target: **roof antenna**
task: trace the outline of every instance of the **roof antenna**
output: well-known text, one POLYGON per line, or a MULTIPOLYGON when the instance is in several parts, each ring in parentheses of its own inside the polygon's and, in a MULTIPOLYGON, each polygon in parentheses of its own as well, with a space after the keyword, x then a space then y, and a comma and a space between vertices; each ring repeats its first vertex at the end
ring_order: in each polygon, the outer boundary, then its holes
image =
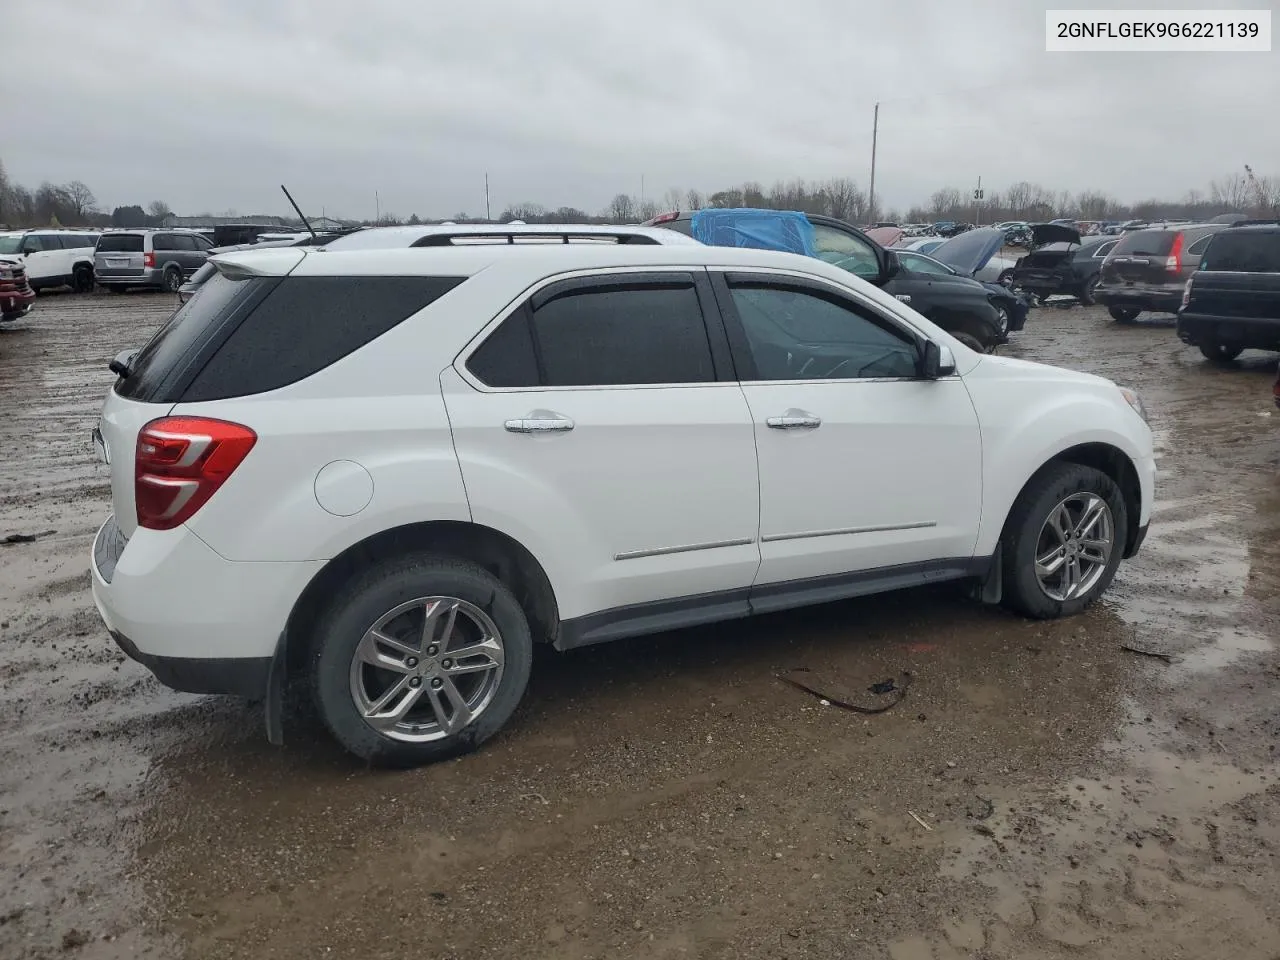
POLYGON ((297 213, 299 218, 309 232, 314 243, 319 240, 316 233, 300 209, 285 186, 281 183, 281 188, 287 198, 297 213))

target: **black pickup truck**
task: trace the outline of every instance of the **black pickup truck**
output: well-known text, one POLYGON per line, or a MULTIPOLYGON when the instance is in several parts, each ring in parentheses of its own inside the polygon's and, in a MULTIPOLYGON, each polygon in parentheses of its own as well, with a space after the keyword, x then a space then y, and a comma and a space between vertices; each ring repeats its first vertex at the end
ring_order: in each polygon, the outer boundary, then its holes
POLYGON ((1220 231, 1213 236, 1202 256, 1198 269, 1186 283, 1177 322, 1177 334, 1183 342, 1198 347, 1205 357, 1215 362, 1229 362, 1248 348, 1280 351, 1280 223, 1270 221, 1243 225, 1220 231))

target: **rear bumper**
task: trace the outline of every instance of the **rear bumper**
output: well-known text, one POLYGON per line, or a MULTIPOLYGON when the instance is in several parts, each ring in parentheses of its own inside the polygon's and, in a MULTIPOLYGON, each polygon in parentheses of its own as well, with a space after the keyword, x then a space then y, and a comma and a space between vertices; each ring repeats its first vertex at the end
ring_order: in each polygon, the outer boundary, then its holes
POLYGON ((1176 332, 1181 341, 1193 346, 1217 344, 1228 344, 1257 349, 1280 350, 1280 318, 1253 318, 1229 317, 1201 314, 1180 313, 1178 317, 1176 332))
POLYGON ((108 286, 125 286, 140 287, 163 286, 163 271, 158 268, 144 268, 140 270, 134 270, 99 268, 95 267, 95 280, 99 285, 108 286))
POLYGON ((1097 302, 1105 306, 1128 307, 1148 312, 1177 313, 1181 304, 1183 288, 1181 284, 1176 286, 1120 285, 1100 283, 1096 289, 1094 295, 1097 302))
POLYGON ((167 686, 186 692, 233 694, 257 699, 266 695, 268 679, 293 603, 324 561, 258 563, 225 561, 185 526, 171 531, 138 530, 126 540, 110 517, 95 538, 90 560, 93 596, 102 619, 118 645, 131 658, 148 667, 167 686))

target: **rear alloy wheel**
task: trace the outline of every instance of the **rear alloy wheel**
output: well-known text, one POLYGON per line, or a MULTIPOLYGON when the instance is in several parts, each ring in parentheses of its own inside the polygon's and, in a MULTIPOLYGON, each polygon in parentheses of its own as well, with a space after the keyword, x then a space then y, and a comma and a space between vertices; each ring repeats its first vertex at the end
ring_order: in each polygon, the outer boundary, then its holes
POLYGON ((176 293, 183 284, 181 270, 172 267, 167 269, 164 274, 164 290, 176 293))
POLYGON ((1137 318, 1140 312, 1139 309, 1131 307, 1112 306, 1107 309, 1111 317, 1118 322, 1131 322, 1137 318))
POLYGON ((1015 503, 1002 538, 1004 596, 1006 605, 1027 616, 1042 619, 1071 615, 1087 607, 1109 586, 1124 552, 1128 518, 1125 501, 1114 481, 1097 469, 1072 463, 1051 463, 1032 478, 1015 503))
POLYGON ((1096 302, 1095 292, 1099 282, 1099 278, 1096 274, 1084 284, 1079 297, 1079 302, 1084 306, 1093 306, 1096 302))
POLYGON ((511 591, 489 572, 470 562, 440 557, 418 556, 388 563, 367 572, 342 590, 322 617, 314 641, 311 675, 316 704, 327 726, 345 747, 369 763, 405 768, 454 756, 476 748, 500 729, 513 712, 526 687, 532 660, 532 641, 526 617, 511 591))
POLYGON ((1199 350, 1206 359, 1216 364, 1225 364, 1233 361, 1243 352, 1243 347, 1231 344, 1212 343, 1212 344, 1199 344, 1199 350))

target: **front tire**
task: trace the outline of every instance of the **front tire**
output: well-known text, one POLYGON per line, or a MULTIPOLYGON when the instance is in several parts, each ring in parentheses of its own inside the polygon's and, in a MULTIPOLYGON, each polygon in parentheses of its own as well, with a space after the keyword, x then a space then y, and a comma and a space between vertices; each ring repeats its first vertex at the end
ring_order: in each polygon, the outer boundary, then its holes
POLYGON ((522 697, 530 674, 533 642, 525 613, 508 587, 482 567, 467 561, 431 555, 415 555, 380 564, 358 576, 341 588, 318 620, 310 660, 310 678, 315 704, 328 729, 345 748, 372 765, 406 768, 452 757, 477 749, 506 723, 522 697))
POLYGON ((1079 295, 1079 302, 1084 306, 1093 306, 1096 302, 1096 298, 1095 294, 1100 278, 1095 275, 1084 284, 1079 295))
POLYGON ((1050 619, 1077 614, 1096 600, 1110 585, 1125 550, 1128 525, 1127 508, 1119 488, 1104 472, 1083 465, 1057 462, 1043 468, 1027 483, 1010 513, 1002 539, 1004 605, 1021 614, 1036 619, 1050 619))
POLYGON ((1199 344, 1199 350, 1206 359, 1215 364, 1227 364, 1235 360, 1243 351, 1243 347, 1230 344, 1211 343, 1213 344, 1199 344))
POLYGON ((1134 321, 1140 313, 1139 309, 1131 307, 1112 306, 1107 309, 1111 317, 1118 322, 1126 323, 1134 321))
POLYGON ((87 266, 82 266, 75 269, 73 274, 71 286, 74 292, 79 293, 92 293, 94 289, 95 283, 93 269, 87 266))

